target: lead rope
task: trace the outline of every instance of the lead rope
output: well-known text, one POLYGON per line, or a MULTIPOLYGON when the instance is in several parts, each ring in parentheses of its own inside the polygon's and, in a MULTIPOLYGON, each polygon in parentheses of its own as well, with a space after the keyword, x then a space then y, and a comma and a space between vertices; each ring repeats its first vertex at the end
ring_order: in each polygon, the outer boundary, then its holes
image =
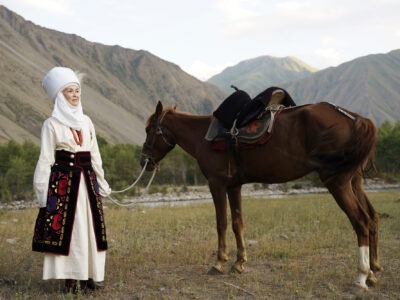
MULTIPOLYGON (((111 193, 107 198, 108 198, 114 203, 119 206, 125 207, 134 205, 136 203, 129 203, 125 204, 121 203, 117 200, 112 197, 111 198, 111 194, 114 194, 122 193, 132 188, 136 185, 143 175, 147 165, 149 161, 150 160, 146 159, 145 163, 139 176, 131 185, 126 188, 122 190, 116 191, 111 191, 111 193)), ((145 192, 147 192, 155 176, 156 170, 156 168, 155 168, 151 177, 145 189, 145 192)))

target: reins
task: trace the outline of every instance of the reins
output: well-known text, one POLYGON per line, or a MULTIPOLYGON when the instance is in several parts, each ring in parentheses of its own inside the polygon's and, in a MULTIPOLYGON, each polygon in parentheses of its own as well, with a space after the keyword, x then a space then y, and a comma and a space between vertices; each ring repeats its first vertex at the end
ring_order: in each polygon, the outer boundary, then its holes
MULTIPOLYGON (((154 146, 156 136, 159 135, 167 146, 171 147, 171 149, 175 147, 176 143, 174 141, 170 142, 167 138, 163 130, 161 123, 169 111, 165 111, 159 119, 152 120, 156 129, 155 134, 152 139, 150 143, 145 143, 143 147, 148 150, 152 151, 154 146)), ((139 176, 131 185, 126 188, 122 190, 116 191, 112 191, 111 194, 116 194, 125 192, 134 187, 139 181, 143 175, 146 168, 149 162, 153 162, 156 167, 157 165, 151 155, 142 154, 145 158, 145 163, 139 176)), ((131 206, 136 203, 129 203, 125 204, 121 203, 109 195, 108 197, 111 201, 117 205, 122 206, 131 206)), ((150 186, 155 176, 157 168, 154 168, 153 173, 145 189, 145 193, 150 186)))
MULTIPOLYGON (((129 186, 126 188, 122 190, 115 191, 111 191, 111 193, 107 198, 108 198, 115 204, 119 206, 125 207, 134 205, 136 203, 131 203, 125 204, 121 203, 117 200, 112 197, 111 198, 111 194, 115 194, 122 193, 127 191, 134 187, 139 181, 142 177, 149 161, 149 159, 146 159, 143 167, 140 174, 136 180, 129 186)), ((145 193, 148 190, 155 176, 156 171, 157 169, 155 168, 151 177, 145 189, 145 193)))

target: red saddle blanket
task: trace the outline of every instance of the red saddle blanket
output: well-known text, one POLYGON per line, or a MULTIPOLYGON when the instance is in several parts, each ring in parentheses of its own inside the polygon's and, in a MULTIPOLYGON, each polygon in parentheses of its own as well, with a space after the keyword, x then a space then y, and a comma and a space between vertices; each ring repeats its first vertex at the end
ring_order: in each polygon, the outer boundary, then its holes
MULTIPOLYGON (((271 137, 273 133, 273 129, 276 118, 278 117, 280 113, 285 107, 281 105, 280 106, 266 109, 260 117, 252 121, 245 126, 238 129, 234 128, 230 130, 230 135, 228 135, 228 139, 232 138, 236 140, 239 148, 249 148, 264 144, 268 142, 271 137)), ((225 134, 225 137, 217 137, 212 140, 212 146, 214 150, 226 150, 228 141, 225 134)))

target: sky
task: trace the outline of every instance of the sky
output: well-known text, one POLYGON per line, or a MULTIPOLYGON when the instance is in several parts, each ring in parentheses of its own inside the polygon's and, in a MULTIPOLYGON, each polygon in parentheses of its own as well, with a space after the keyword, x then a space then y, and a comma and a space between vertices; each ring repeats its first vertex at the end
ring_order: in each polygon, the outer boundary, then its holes
POLYGON ((340 64, 368 54, 387 53, 400 47, 400 0, 196 0, 16 0, 0 0, 0 4, 38 25, 63 32, 78 35, 89 41, 109 45, 116 45, 135 50, 146 50, 162 59, 177 64, 185 71, 201 80, 206 80, 229 66, 233 66, 242 61, 266 55, 278 57, 294 56, 314 68, 322 69, 340 64))

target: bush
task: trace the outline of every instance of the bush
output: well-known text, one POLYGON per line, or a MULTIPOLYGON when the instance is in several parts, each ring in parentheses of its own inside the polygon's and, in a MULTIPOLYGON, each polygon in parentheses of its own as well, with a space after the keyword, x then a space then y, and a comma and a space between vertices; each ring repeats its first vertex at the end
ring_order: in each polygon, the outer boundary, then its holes
POLYGON ((40 148, 31 142, 26 142, 22 144, 18 144, 14 141, 10 141, 0 147, 0 173, 1 201, 10 201, 13 199, 21 200, 32 199, 33 195, 32 183, 35 166, 39 155, 40 148))
MULTIPOLYGON (((10 141, 0 146, 0 201, 5 201, 33 199, 32 181, 36 163, 39 156, 40 148, 36 145, 30 142, 19 144, 14 141, 10 141)), ((113 190, 121 190, 131 185, 141 172, 140 160, 141 146, 122 144, 110 145, 103 137, 97 137, 103 161, 103 166, 106 178, 113 190)), ((183 186, 182 193, 186 190, 185 186, 196 185, 203 185, 207 183, 195 160, 179 147, 175 147, 162 161, 153 182, 152 191, 167 191, 159 186, 183 186)), ((393 124, 389 122, 384 122, 379 129, 378 141, 376 149, 376 166, 384 179, 397 181, 400 176, 400 123, 393 124)), ((293 188, 301 188, 303 181, 309 182, 313 187, 322 185, 317 173, 313 172, 302 179, 302 183, 294 183, 293 188)), ((119 196, 136 195, 141 187, 146 186, 151 176, 151 172, 145 172, 143 178, 139 181, 138 186, 119 196)), ((259 189, 269 187, 265 184, 256 184, 254 189, 259 189)), ((288 184, 283 186, 288 189, 288 184)))

